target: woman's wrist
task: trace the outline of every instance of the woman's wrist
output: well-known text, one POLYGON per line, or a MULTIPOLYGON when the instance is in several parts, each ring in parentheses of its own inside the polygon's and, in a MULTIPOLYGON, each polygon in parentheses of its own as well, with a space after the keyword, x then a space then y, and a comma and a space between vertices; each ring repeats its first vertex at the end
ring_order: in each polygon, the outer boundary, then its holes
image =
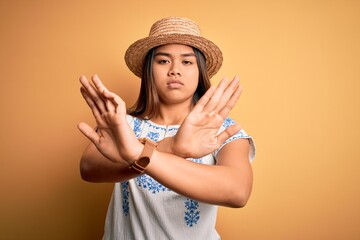
POLYGON ((157 149, 158 151, 167 153, 174 154, 174 152, 172 150, 171 146, 173 139, 172 137, 168 137, 158 142, 158 146, 157 149))
POLYGON ((175 155, 180 157, 184 158, 188 157, 186 155, 182 153, 177 151, 176 148, 174 140, 174 137, 167 137, 157 143, 159 144, 157 148, 158 151, 167 153, 175 155))
POLYGON ((158 144, 158 143, 153 141, 149 139, 144 138, 140 138, 139 140, 144 146, 140 155, 137 160, 136 160, 128 167, 131 169, 140 174, 144 173, 147 167, 150 162, 151 157, 155 149, 157 148, 158 144))
POLYGON ((130 167, 134 162, 138 160, 140 156, 144 149, 144 144, 142 144, 139 140, 134 147, 133 150, 134 148, 134 154, 131 156, 130 156, 125 160, 128 166, 130 167))

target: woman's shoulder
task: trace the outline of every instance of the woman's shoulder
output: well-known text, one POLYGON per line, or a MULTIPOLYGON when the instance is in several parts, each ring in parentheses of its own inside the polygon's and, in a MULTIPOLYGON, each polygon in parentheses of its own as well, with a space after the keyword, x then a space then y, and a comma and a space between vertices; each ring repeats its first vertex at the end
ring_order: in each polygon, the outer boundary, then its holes
MULTIPOLYGON (((223 146, 237 139, 248 139, 251 147, 250 157, 250 161, 252 161, 254 159, 256 150, 255 144, 252 136, 247 133, 242 127, 240 131, 239 131, 235 134, 227 139, 215 152, 215 156, 216 156, 223 146)), ((232 125, 236 124, 236 121, 233 119, 229 117, 227 117, 224 121, 219 132, 221 132, 232 125)))

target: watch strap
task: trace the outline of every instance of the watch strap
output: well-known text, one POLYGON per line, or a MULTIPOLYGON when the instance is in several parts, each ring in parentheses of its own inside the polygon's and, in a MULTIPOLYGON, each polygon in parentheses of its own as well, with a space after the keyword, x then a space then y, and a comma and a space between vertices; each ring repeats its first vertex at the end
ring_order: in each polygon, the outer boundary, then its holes
POLYGON ((139 141, 144 144, 144 148, 142 152, 139 157, 139 159, 133 162, 130 166, 130 168, 134 170, 138 173, 141 174, 143 173, 150 162, 150 159, 152 155, 158 144, 155 142, 149 139, 145 138, 140 138, 139 141))

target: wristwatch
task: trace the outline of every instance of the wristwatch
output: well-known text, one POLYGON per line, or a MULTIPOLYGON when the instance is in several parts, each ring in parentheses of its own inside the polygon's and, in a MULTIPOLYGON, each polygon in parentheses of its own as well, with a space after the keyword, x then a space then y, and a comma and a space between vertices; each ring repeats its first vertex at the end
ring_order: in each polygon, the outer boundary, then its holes
POLYGON ((129 168, 132 169, 138 173, 141 174, 143 173, 150 162, 150 159, 152 155, 158 144, 155 142, 149 139, 145 138, 139 138, 139 141, 144 144, 144 148, 142 152, 139 157, 139 159, 135 161, 131 164, 129 168))

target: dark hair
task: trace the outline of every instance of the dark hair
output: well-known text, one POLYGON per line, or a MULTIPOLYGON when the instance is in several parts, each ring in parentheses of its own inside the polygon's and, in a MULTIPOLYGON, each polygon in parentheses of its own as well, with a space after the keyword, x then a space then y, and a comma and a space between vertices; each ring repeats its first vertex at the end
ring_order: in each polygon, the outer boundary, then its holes
MULTIPOLYGON (((128 109, 128 114, 137 117, 144 119, 150 119, 158 114, 159 108, 159 99, 155 84, 153 78, 153 74, 152 69, 154 54, 156 48, 152 48, 147 54, 144 61, 142 74, 140 91, 139 96, 136 102, 132 107, 128 109)), ((199 79, 197 88, 193 96, 192 103, 196 104, 197 102, 204 94, 210 87, 211 85, 206 66, 206 60, 203 54, 199 49, 193 48, 195 54, 199 72, 199 79)))

